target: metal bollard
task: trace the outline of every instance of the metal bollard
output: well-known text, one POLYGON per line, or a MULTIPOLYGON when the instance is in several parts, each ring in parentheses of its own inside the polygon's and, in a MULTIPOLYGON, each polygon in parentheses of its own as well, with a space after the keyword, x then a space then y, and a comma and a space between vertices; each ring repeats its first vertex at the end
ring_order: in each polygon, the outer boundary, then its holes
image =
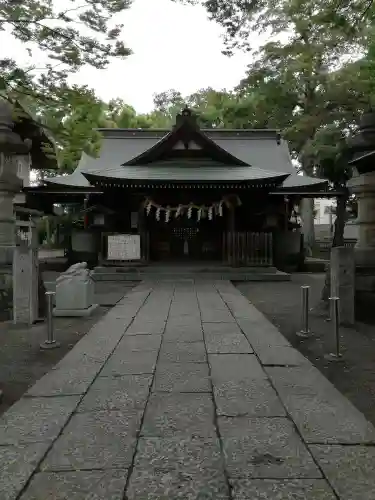
POLYGON ((44 350, 48 350, 60 347, 60 343, 57 342, 54 338, 53 310, 53 299, 55 295, 55 292, 48 291, 45 293, 47 304, 47 338, 41 345, 40 343, 40 348, 44 350))
POLYGON ((308 338, 310 334, 309 325, 309 292, 310 286, 301 286, 301 331, 297 332, 297 336, 304 338, 308 338))
POLYGON ((331 297, 329 298, 331 305, 331 318, 333 330, 335 347, 335 352, 325 355, 325 359, 333 361, 337 361, 342 360, 342 356, 340 346, 340 329, 339 306, 339 297, 331 297))

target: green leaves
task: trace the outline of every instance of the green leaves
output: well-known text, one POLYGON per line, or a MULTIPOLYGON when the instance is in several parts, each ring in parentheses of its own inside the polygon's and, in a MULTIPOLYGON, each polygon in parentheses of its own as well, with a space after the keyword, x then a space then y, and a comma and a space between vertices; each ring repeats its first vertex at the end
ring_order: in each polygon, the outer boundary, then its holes
POLYGON ((125 58, 131 53, 122 40, 122 24, 114 24, 114 16, 129 7, 131 0, 84 0, 80 2, 73 0, 63 8, 64 3, 57 3, 51 0, 25 0, 21 3, 13 0, 1 0, 0 5, 0 31, 7 30, 10 36, 23 42, 25 48, 34 60, 43 51, 43 59, 47 58, 47 63, 42 63, 43 69, 31 60, 29 65, 20 67, 16 61, 8 58, 0 59, 0 85, 10 93, 18 93, 22 95, 29 95, 37 99, 54 100, 59 87, 66 87, 68 75, 87 65, 103 70, 113 58, 125 58))
POLYGON ((58 161, 62 172, 71 172, 75 167, 82 150, 92 154, 97 151, 99 140, 98 134, 92 131, 102 117, 103 105, 87 87, 72 86, 68 84, 68 76, 87 65, 104 70, 113 58, 125 58, 131 53, 122 40, 122 24, 115 24, 115 16, 130 7, 130 0, 92 0, 56 2, 52 0, 0 0, 0 31, 7 31, 11 44, 12 37, 22 42, 30 57, 29 64, 21 66, 11 58, 0 59, 0 91, 13 102, 20 101, 34 108, 43 127, 52 132, 56 140, 58 161), (43 62, 39 64, 35 62, 39 57, 43 62))

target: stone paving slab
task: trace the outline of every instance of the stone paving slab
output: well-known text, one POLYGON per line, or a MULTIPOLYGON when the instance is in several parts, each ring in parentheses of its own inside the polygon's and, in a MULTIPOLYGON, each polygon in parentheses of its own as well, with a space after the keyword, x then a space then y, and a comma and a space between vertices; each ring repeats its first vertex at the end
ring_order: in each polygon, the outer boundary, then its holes
POLYGON ((22 398, 9 409, 0 419, 0 445, 25 443, 46 442, 51 441, 56 438, 78 405, 80 398, 76 396, 65 396, 63 397, 41 398, 22 398))
POLYGON ((219 309, 209 308, 209 306, 205 307, 203 304, 201 307, 202 313, 202 320, 206 323, 235 323, 235 320, 229 311, 219 309))
POLYGON ((291 421, 285 418, 256 418, 242 417, 237 419, 221 417, 218 422, 226 459, 226 468, 231 478, 240 477, 265 478, 321 478, 322 475, 307 448, 297 433, 291 421))
POLYGON ((343 396, 289 344, 277 329, 228 282, 171 282, 142 283, 123 299, 81 339, 67 356, 0 419, 0 500, 98 499, 161 500, 182 498, 188 500, 298 500, 374 500, 375 430, 343 396))
POLYGON ((123 494, 125 487, 127 476, 127 470, 110 470, 106 471, 80 471, 53 473, 44 472, 36 474, 26 492, 21 498, 21 500, 105 500, 123 500, 123 494))
POLYGON ((155 391, 170 392, 211 392, 211 386, 209 376, 209 371, 207 365, 200 363, 164 363, 158 365, 156 370, 154 387, 155 391))
POLYGON ((204 394, 200 393, 192 394, 188 393, 168 394, 157 393, 152 395, 147 408, 141 434, 148 437, 162 437, 189 436, 193 437, 202 436, 207 436, 216 437, 216 429, 214 425, 214 406, 211 394, 204 394))
POLYGON ((310 365, 309 360, 303 356, 300 352, 293 348, 288 346, 264 346, 264 345, 257 348, 256 353, 258 358, 263 366, 289 366, 310 365))
POLYGON ((126 375, 121 377, 111 378, 101 377, 97 378, 77 408, 77 412, 83 412, 103 410, 117 410, 122 411, 132 409, 144 409, 146 405, 152 380, 152 375, 126 375))
POLYGON ((325 480, 312 480, 308 479, 286 480, 258 479, 251 479, 242 479, 231 481, 232 485, 232 496, 233 500, 336 500, 336 497, 329 485, 325 480))
POLYGON ((217 416, 228 416, 232 417, 247 416, 267 417, 286 416, 286 412, 276 392, 268 381, 261 379, 256 381, 249 379, 247 380, 214 382, 213 388, 217 411, 217 416))
POLYGON ((262 319, 255 321, 247 319, 243 319, 236 317, 239 326, 250 343, 256 351, 259 349, 267 349, 267 347, 291 347, 291 345, 288 341, 279 331, 279 330, 266 319, 262 319))
POLYGON ((125 337, 120 341, 117 347, 116 352, 128 351, 133 352, 144 351, 142 352, 153 351, 157 351, 160 349, 162 338, 162 336, 156 334, 150 337, 146 335, 144 336, 140 335, 125 337))
POLYGON ((31 389, 27 391, 26 396, 31 396, 35 397, 39 396, 78 395, 84 394, 88 389, 102 368, 102 364, 98 363, 84 363, 77 366, 72 366, 55 369, 52 370, 39 380, 31 389))
POLYGON ((241 334, 241 330, 237 324, 238 323, 207 323, 203 322, 202 325, 204 334, 208 335, 212 335, 216 334, 222 336, 222 335, 241 334))
POLYGON ((161 321, 153 321, 134 321, 132 325, 126 330, 126 335, 160 335, 165 331, 166 321, 159 322, 161 321))
POLYGON ((174 316, 172 310, 170 312, 168 318, 168 323, 167 327, 172 329, 175 328, 196 328, 201 329, 201 319, 199 310, 197 308, 197 312, 191 314, 174 316))
POLYGON ((168 322, 163 338, 164 342, 173 342, 171 343, 180 342, 190 343, 199 342, 204 342, 203 333, 201 323, 197 326, 190 324, 183 325, 177 326, 170 326, 168 322))
POLYGON ((142 410, 129 410, 125 412, 113 411, 104 411, 89 413, 83 413, 74 415, 48 454, 42 465, 42 471, 87 470, 121 468, 128 468, 131 463, 136 443, 136 436, 140 426, 142 410))
POLYGON ((159 360, 161 364, 164 363, 176 362, 179 363, 207 363, 207 358, 205 345, 203 341, 198 343, 198 341, 193 343, 181 342, 172 343, 170 342, 164 342, 161 349, 160 354, 159 360))
MULTIPOLYGON (((1 500, 15 500, 21 492, 26 484, 29 478, 34 472, 47 450, 49 443, 33 443, 7 447, 3 446, 0 447, 0 496, 1 500)), ((42 500, 42 498, 37 499, 42 500)))
POLYGON ((361 446, 333 446, 311 445, 310 449, 313 455, 340 499, 341 500, 375 500, 375 476, 374 472, 375 456, 375 447, 361 446))
POLYGON ((300 367, 286 368, 271 367, 266 369, 282 401, 306 442, 310 443, 365 444, 375 444, 375 429, 355 407, 314 367, 306 364, 300 367))
POLYGON ((152 374, 155 370, 158 353, 157 351, 149 351, 147 352, 115 352, 108 360, 100 374, 101 377, 115 376, 145 374, 152 374))
POLYGON ((229 500, 229 494, 228 487, 224 473, 224 466, 218 438, 179 438, 140 438, 134 469, 131 476, 127 494, 128 500, 175 499, 179 498, 186 499, 229 500))
POLYGON ((229 382, 238 382, 243 381, 247 382, 260 379, 263 380, 267 379, 267 376, 261 365, 255 355, 247 354, 209 354, 208 358, 211 369, 211 375, 213 384, 229 382))
POLYGON ((234 353, 246 354, 253 353, 253 350, 245 337, 242 333, 237 333, 221 335, 204 333, 206 334, 204 335, 207 348, 207 352, 210 354, 236 354, 234 353))

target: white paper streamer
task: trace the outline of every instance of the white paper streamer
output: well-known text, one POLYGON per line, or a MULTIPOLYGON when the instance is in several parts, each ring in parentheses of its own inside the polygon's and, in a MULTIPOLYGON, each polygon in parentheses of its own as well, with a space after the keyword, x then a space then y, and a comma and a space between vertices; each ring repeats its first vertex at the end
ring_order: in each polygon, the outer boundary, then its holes
MULTIPOLYGON (((214 216, 223 216, 223 203, 230 208, 231 204, 229 197, 225 197, 219 202, 214 203, 210 206, 201 205, 203 206, 196 205, 191 202, 189 205, 185 205, 181 204, 176 207, 169 206, 165 208, 155 203, 149 199, 145 199, 144 207, 148 216, 154 207, 156 211, 155 216, 158 221, 161 219, 161 211, 165 212, 165 222, 169 222, 173 216, 177 218, 182 215, 186 214, 189 219, 191 219, 193 215, 193 210, 197 210, 197 220, 200 221, 201 219, 208 218, 209 220, 213 220, 214 216)), ((240 199, 237 195, 236 201, 238 207, 242 204, 240 199)))
POLYGON ((219 205, 219 216, 223 216, 223 202, 221 201, 219 205))
POLYGON ((182 211, 182 207, 183 209, 182 205, 179 205, 175 215, 176 218, 180 216, 182 211))

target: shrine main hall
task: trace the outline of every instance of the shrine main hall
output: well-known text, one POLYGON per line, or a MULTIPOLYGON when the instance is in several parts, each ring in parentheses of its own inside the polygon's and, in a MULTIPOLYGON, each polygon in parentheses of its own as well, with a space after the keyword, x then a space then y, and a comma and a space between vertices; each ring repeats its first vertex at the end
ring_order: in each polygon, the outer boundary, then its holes
POLYGON ((326 180, 299 175, 293 165, 287 143, 277 130, 259 129, 203 129, 199 127, 196 115, 186 107, 177 117, 172 130, 150 129, 98 129, 102 136, 101 148, 97 158, 84 153, 73 174, 47 178, 42 185, 26 188, 27 206, 52 214, 56 205, 69 206, 84 221, 72 232, 70 244, 71 261, 87 260, 92 266, 107 266, 192 264, 202 263, 241 267, 276 267, 282 269, 297 262, 301 252, 301 233, 296 209, 303 197, 322 197, 329 187, 326 180))

